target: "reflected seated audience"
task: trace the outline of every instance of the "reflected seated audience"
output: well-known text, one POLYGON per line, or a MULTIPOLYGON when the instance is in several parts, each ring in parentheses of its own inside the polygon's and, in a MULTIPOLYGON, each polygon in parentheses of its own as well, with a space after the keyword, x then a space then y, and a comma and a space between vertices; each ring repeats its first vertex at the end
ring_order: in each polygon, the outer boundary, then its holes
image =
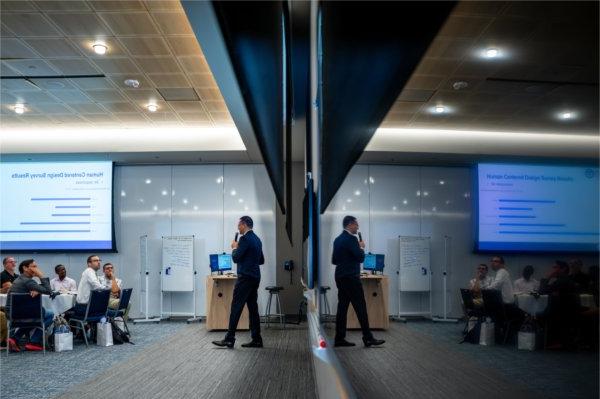
POLYGON ((514 281, 514 291, 515 295, 523 294, 527 294, 539 291, 539 282, 533 278, 534 268, 531 264, 524 267, 522 273, 522 277, 514 281))

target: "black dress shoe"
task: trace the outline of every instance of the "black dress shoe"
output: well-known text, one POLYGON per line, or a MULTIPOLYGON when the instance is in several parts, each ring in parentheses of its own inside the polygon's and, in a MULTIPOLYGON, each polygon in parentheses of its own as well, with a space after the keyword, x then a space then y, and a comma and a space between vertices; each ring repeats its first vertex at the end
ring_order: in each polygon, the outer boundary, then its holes
POLYGON ((259 340, 252 340, 252 341, 241 345, 242 347, 247 348, 261 348, 263 347, 263 343, 262 340, 258 341, 259 340))
POLYGON ((367 347, 381 345, 385 343, 385 340, 381 340, 373 338, 367 339, 363 338, 364 345, 367 347))
POLYGON ((234 341, 220 340, 222 341, 212 341, 213 344, 217 346, 222 347, 233 348, 234 346, 234 341))
POLYGON ((355 346, 355 343, 350 342, 344 339, 342 340, 335 341, 334 346, 337 347, 350 347, 355 346))

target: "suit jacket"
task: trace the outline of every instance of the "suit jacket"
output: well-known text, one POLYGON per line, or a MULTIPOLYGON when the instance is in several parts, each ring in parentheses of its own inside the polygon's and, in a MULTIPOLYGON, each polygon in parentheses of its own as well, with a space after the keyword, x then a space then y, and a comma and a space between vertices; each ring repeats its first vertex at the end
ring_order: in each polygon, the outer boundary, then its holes
POLYGON ((264 256, 262 250, 262 242, 254 232, 250 230, 241 237, 238 242, 238 248, 232 251, 232 259, 237 265, 237 271, 238 275, 260 279, 260 270, 259 265, 264 264, 264 256))
POLYGON ((346 277, 360 277, 360 264, 364 261, 365 255, 364 251, 360 247, 357 238, 345 230, 334 240, 332 259, 332 263, 336 265, 335 274, 335 278, 346 277))

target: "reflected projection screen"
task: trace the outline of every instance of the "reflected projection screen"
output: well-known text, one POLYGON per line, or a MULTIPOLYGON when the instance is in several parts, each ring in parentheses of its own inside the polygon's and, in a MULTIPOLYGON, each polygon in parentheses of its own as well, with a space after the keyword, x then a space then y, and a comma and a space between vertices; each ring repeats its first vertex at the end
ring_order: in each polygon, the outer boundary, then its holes
POLYGON ((482 251, 570 252, 596 252, 599 248, 599 171, 597 167, 574 166, 549 166, 481 163, 476 166, 477 218, 476 249, 482 251))
POLYGON ((70 251, 111 251, 115 249, 113 229, 113 162, 17 162, 0 164, 0 186, 2 194, 0 201, 0 248, 3 252, 70 251))

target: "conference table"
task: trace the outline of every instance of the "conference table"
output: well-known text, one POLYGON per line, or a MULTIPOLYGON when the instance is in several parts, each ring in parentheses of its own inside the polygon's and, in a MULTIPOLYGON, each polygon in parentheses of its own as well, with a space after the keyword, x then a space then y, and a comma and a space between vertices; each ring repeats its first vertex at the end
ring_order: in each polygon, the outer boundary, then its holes
MULTIPOLYGON (((57 315, 61 314, 72 308, 75 304, 76 294, 74 293, 62 293, 54 298, 55 299, 51 299, 49 295, 42 295, 42 306, 46 309, 50 309, 57 315)), ((7 294, 0 294, 0 306, 5 307, 7 300, 7 294)))

